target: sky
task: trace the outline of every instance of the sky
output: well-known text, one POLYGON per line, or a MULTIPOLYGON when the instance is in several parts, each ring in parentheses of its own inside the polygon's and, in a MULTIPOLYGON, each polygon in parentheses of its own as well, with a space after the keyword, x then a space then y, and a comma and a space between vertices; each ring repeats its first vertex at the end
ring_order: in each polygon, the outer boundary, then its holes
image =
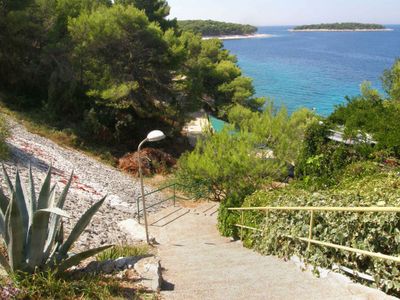
POLYGON ((171 17, 181 20, 188 19, 209 19, 229 22, 244 23, 258 26, 267 25, 295 25, 328 22, 354 22, 388 24, 400 24, 400 0, 167 0, 171 8, 171 17))

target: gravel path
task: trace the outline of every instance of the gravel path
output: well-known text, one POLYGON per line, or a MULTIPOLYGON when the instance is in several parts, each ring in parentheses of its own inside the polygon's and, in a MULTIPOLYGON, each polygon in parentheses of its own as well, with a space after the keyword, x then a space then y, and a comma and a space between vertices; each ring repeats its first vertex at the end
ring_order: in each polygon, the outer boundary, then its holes
MULTIPOLYGON (((65 208, 73 218, 65 220, 67 234, 81 215, 96 201, 107 195, 107 199, 100 210, 94 217, 91 223, 74 247, 79 250, 110 243, 130 243, 135 241, 135 237, 121 231, 118 225, 119 222, 136 216, 136 207, 135 200, 140 194, 140 187, 138 179, 100 162, 76 150, 64 148, 47 139, 27 131, 21 124, 9 119, 10 135, 7 141, 12 153, 10 160, 3 163, 13 179, 17 168, 21 171, 22 179, 26 184, 28 180, 28 168, 31 163, 37 188, 43 180, 50 164, 53 166, 52 181, 56 186, 58 193, 63 189, 72 171, 74 171, 74 179, 67 200, 65 208)), ((148 205, 155 203, 161 200, 162 195, 151 195, 146 198, 148 205)), ((148 211, 153 212, 161 208, 156 206, 148 211)), ((153 187, 146 187, 145 191, 152 191, 153 187)), ((4 186, 3 175, 0 182, 4 186)))

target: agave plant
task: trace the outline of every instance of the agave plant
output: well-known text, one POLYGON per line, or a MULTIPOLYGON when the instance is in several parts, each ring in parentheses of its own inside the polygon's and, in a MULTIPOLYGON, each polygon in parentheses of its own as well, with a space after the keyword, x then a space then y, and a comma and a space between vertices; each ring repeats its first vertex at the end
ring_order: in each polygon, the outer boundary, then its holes
POLYGON ((37 198, 31 168, 29 168, 29 197, 25 196, 22 186, 19 171, 17 171, 14 186, 3 165, 4 178, 9 189, 11 198, 6 197, 0 186, 0 233, 7 249, 8 257, 0 253, 0 264, 9 272, 21 271, 29 273, 50 268, 63 271, 77 264, 81 261, 98 253, 112 246, 108 245, 76 254, 70 256, 69 251, 71 247, 85 229, 93 216, 98 210, 105 200, 105 197, 96 203, 83 214, 72 230, 69 236, 64 240, 63 224, 62 217, 70 218, 63 208, 73 177, 72 173, 60 196, 56 198, 55 185, 51 186, 51 166, 49 170, 37 198))

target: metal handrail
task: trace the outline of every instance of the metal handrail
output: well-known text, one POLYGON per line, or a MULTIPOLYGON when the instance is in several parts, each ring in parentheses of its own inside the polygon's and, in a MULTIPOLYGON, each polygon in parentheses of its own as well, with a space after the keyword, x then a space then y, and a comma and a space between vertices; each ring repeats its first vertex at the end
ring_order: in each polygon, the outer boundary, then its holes
POLYGON ((315 212, 355 212, 353 213, 371 212, 400 213, 400 207, 309 207, 272 207, 252 207, 228 208, 229 211, 237 211, 241 212, 241 224, 237 224, 233 225, 240 228, 240 238, 243 239, 243 230, 245 229, 262 232, 262 230, 258 228, 247 226, 244 223, 244 212, 249 211, 264 211, 267 217, 269 211, 306 211, 310 212, 309 234, 308 238, 289 235, 282 235, 285 237, 302 241, 308 243, 307 250, 308 251, 312 244, 323 246, 365 255, 386 260, 394 261, 400 263, 400 256, 393 256, 375 252, 355 248, 321 241, 313 239, 314 218, 315 212))
MULTIPOLYGON (((161 191, 176 185, 178 184, 174 183, 169 185, 168 185, 160 188, 156 190, 146 193, 145 194, 144 196, 146 197, 147 196, 161 191)), ((142 195, 138 196, 138 197, 139 201, 142 197, 142 195)))
POLYGON ((247 211, 252 210, 267 211, 271 210, 290 211, 324 211, 347 212, 400 212, 400 207, 243 207, 241 208, 228 208, 228 210, 237 211, 247 211))
MULTIPOLYGON (((144 194, 144 198, 155 193, 160 192, 166 189, 173 187, 173 194, 172 196, 153 204, 149 206, 146 207, 148 208, 153 207, 168 201, 172 199, 173 201, 173 206, 177 205, 176 204, 176 200, 178 199, 185 200, 190 200, 190 199, 176 195, 176 187, 179 186, 185 186, 179 183, 174 183, 169 185, 168 185, 152 191, 144 194)), ((142 212, 144 208, 140 209, 140 199, 142 199, 142 195, 141 195, 136 198, 137 212, 137 219, 140 224, 140 212, 142 212)))

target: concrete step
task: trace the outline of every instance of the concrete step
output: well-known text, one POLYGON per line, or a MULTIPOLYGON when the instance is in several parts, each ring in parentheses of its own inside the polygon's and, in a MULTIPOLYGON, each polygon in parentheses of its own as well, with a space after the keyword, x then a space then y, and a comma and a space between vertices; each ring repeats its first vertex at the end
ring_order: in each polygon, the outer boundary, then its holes
POLYGON ((163 213, 151 217, 149 225, 153 227, 164 227, 181 218, 188 214, 191 210, 186 208, 175 206, 177 207, 171 207, 163 211, 163 213))

